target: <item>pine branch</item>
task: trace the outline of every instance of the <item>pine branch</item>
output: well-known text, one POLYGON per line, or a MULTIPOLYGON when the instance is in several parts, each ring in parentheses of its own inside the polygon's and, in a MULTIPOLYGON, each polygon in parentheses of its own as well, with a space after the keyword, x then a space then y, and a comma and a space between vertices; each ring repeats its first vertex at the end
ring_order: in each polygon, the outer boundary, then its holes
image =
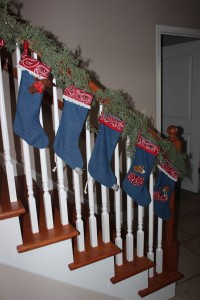
MULTIPOLYGON (((39 54, 42 61, 46 64, 51 67, 51 73, 55 78, 58 87, 63 88, 73 85, 95 95, 93 100, 103 105, 103 110, 106 115, 110 114, 124 121, 126 125, 121 138, 128 138, 130 142, 129 145, 128 152, 131 157, 134 155, 136 141, 139 133, 150 140, 160 145, 163 151, 161 152, 156 161, 157 164, 162 161, 165 153, 167 155, 172 164, 178 171, 182 179, 186 176, 186 157, 176 150, 172 143, 164 139, 157 139, 148 131, 148 118, 143 114, 135 110, 128 104, 128 100, 126 95, 123 91, 110 89, 106 88, 105 90, 100 89, 94 93, 89 87, 90 76, 86 69, 80 67, 81 62, 66 45, 59 42, 51 35, 42 28, 33 26, 30 24, 13 15, 9 10, 9 0, 0 0, 0 38, 6 42, 5 48, 11 53, 16 49, 16 44, 23 45, 24 40, 28 40, 31 50, 39 54)), ((97 131, 88 117, 88 125, 92 131, 96 132, 97 131)))

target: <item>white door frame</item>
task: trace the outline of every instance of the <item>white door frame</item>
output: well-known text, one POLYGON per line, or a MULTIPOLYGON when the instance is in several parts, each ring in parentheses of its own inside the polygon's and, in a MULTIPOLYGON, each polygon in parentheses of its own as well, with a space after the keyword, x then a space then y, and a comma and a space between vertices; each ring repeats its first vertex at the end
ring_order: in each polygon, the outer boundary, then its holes
POLYGON ((161 95, 162 91, 161 90, 161 52, 161 36, 164 35, 173 35, 191 37, 200 38, 200 30, 178 27, 165 26, 161 25, 156 25, 156 123, 155 123, 157 131, 161 133, 162 118, 161 95))

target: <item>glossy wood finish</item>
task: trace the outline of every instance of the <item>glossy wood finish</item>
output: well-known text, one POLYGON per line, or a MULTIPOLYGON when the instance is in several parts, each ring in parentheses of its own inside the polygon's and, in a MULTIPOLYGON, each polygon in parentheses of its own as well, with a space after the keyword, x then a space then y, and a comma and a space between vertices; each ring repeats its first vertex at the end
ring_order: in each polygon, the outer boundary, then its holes
POLYGON ((86 245, 86 247, 85 251, 81 252, 78 251, 76 242, 74 242, 74 248, 73 246, 74 254, 74 263, 69 264, 69 266, 70 270, 74 270, 78 268, 83 267, 90 264, 115 255, 121 253, 122 251, 113 243, 112 242, 104 243, 100 240, 99 243, 97 247, 91 247, 88 241, 87 241, 85 247, 86 245))
POLYGON ((54 228, 48 230, 45 223, 44 208, 42 198, 42 192, 34 181, 33 187, 37 205, 37 210, 39 222, 39 232, 34 234, 31 232, 30 218, 28 210, 27 197, 27 191, 26 184, 24 176, 18 176, 17 181, 16 179, 17 185, 17 192, 20 196, 21 201, 26 208, 26 213, 20 217, 20 221, 22 233, 23 244, 16 246, 19 253, 31 250, 51 244, 55 243, 75 237, 79 234, 77 230, 70 224, 66 225, 62 225, 60 221, 60 217, 59 210, 57 203, 57 195, 55 191, 51 192, 53 200, 52 206, 53 208, 53 212, 54 228))
POLYGON ((153 293, 171 284, 176 282, 182 278, 183 276, 182 274, 177 271, 169 271, 171 272, 167 272, 159 274, 156 273, 154 277, 150 278, 149 279, 149 284, 148 288, 145 289, 138 292, 138 294, 142 297, 144 297, 153 293))
POLYGON ((119 266, 115 265, 115 276, 110 279, 113 284, 117 283, 142 272, 151 268, 154 267, 155 264, 145 256, 141 257, 138 257, 135 253, 134 257, 134 261, 129 262, 125 260, 123 264, 124 265, 119 266))
POLYGON ((25 210, 21 202, 18 200, 15 202, 10 202, 9 196, 8 185, 6 175, 3 170, 1 166, 0 167, 0 188, 1 186, 0 193, 0 220, 8 219, 9 218, 16 217, 20 215, 25 213, 25 210))
MULTIPOLYGON (((95 262, 99 261, 108 257, 114 256, 122 252, 122 250, 116 246, 113 242, 104 243, 102 240, 102 235, 101 230, 97 230, 98 237, 98 246, 96 247, 91 247, 90 245, 89 228, 89 209, 87 205, 82 203, 81 210, 83 215, 85 227, 85 251, 79 252, 77 246, 77 239, 73 239, 73 246, 74 262, 69 265, 70 270, 74 270, 76 269, 95 262)), ((69 215, 70 221, 73 225, 74 224, 76 220, 76 214, 72 203, 70 204, 69 202, 69 211, 74 213, 73 214, 69 215)), ((97 217, 98 226, 97 224, 98 229, 100 229, 101 228, 100 223, 100 218, 97 217)), ((114 259, 113 262, 114 264, 114 259)))

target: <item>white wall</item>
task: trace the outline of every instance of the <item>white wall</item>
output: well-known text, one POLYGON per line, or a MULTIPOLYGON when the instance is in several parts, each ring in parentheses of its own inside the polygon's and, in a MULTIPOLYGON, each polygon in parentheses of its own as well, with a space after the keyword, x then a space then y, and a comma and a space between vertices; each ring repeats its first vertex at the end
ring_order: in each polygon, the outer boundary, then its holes
POLYGON ((100 0, 58 0, 54 1, 42 0, 23 0, 24 6, 22 12, 22 16, 32 22, 33 25, 42 26, 56 35, 60 41, 65 42, 73 50, 79 45, 81 46, 83 58, 92 60, 88 69, 95 71, 99 77, 100 82, 109 88, 122 89, 130 95, 135 104, 135 108, 144 111, 150 116, 155 119, 155 91, 156 87, 155 52, 155 28, 156 24, 163 25, 193 28, 200 29, 200 20, 199 16, 200 6, 200 0, 100 0))
POLYGON ((105 299, 110 300, 117 300, 121 299, 113 296, 106 295, 68 284, 63 282, 56 281, 45 277, 36 275, 31 273, 8 266, 0 264, 0 300, 11 300, 9 299, 21 300, 29 299, 30 300, 42 299, 55 300, 79 300, 77 299, 86 300, 101 300, 105 299))

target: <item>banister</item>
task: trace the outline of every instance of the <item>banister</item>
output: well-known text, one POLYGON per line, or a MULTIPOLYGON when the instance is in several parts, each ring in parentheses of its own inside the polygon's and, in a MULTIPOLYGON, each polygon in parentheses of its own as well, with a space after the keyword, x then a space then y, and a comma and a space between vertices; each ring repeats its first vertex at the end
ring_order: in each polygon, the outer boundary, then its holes
POLYGON ((99 86, 92 81, 90 81, 89 84, 90 89, 94 92, 95 92, 101 88, 99 87, 97 87, 99 86))
POLYGON ((177 133, 178 135, 178 129, 177 127, 172 125, 173 126, 169 126, 167 130, 169 136, 168 139, 169 140, 174 144, 175 148, 179 151, 181 151, 181 142, 178 138, 177 133))
MULTIPOLYGON (((170 205, 172 212, 172 216, 170 220, 164 223, 165 229, 165 233, 163 246, 164 250, 164 271, 172 271, 177 270, 177 261, 178 245, 175 236, 175 196, 174 191, 171 197, 170 205)), ((75 194, 75 198, 79 198, 75 205, 76 205, 77 220, 76 223, 79 233, 81 233, 77 239, 77 253, 81 252, 86 249, 85 246, 85 238, 84 234, 85 227, 84 218, 82 218, 82 210, 80 198, 81 195, 79 182, 79 177, 74 178, 75 194)), ((138 229, 140 229, 142 239, 137 236, 137 242, 140 247, 141 251, 137 251, 137 257, 129 256, 131 260, 127 262, 132 262, 137 264, 137 258, 142 259, 145 257, 144 250, 144 245, 143 214, 143 210, 140 205, 138 211, 139 212, 138 225, 138 229)), ((168 140, 172 142, 175 146, 177 150, 181 150, 181 143, 177 136, 178 129, 174 126, 170 126, 168 129, 168 133, 169 135, 168 140)), ((107 245, 110 240, 110 231, 106 225, 109 224, 109 215, 106 208, 107 201, 102 204, 102 210, 103 214, 106 213, 106 217, 104 223, 105 227, 102 231, 104 230, 108 232, 107 237, 109 233, 109 239, 106 238, 102 240, 107 245)), ((13 77, 17 78, 17 69, 10 66, 8 62, 3 62, 3 70, 7 71, 13 77)), ((117 234, 116 236, 120 243, 116 244, 121 248, 122 248, 121 227, 121 221, 120 217, 117 220, 120 226, 116 226, 117 234)), ((132 230, 132 217, 131 215, 129 224, 130 228, 126 231, 130 234, 130 243, 132 243, 132 247, 134 247, 133 240, 134 240, 132 232, 134 228, 132 230)), ((94 93, 102 87, 90 80, 89 84, 90 88, 94 93)), ((121 267, 122 263, 121 258, 122 256, 121 251, 117 253, 118 257, 116 260, 116 266, 121 267)), ((60 99, 58 102, 54 102, 54 109, 62 109, 63 103, 60 99)), ((47 92, 45 95, 46 100, 49 105, 53 103, 51 94, 47 92)), ((151 134, 158 139, 162 138, 152 130, 148 129, 151 134)), ((150 247, 150 253, 154 254, 153 251, 153 237, 151 242, 149 243, 150 247)), ((162 250, 162 238, 158 239, 159 243, 159 251, 162 250)), ((153 176, 151 179, 151 190, 153 195, 153 176)), ((145 269, 152 268, 153 264, 147 266, 147 263, 145 263, 145 269)), ((121 217, 121 209, 119 205, 117 210, 116 210, 121 217)), ((92 205, 93 209, 91 216, 94 216, 94 202, 92 205)), ((153 208, 149 213, 153 219, 153 208)), ((57 91, 55 83, 52 89, 57 91)), ((92 248, 96 248, 96 245, 92 244, 92 248)), ((53 96, 57 100, 57 94, 53 96)), ((119 153, 115 156, 119 159, 119 153)), ((76 260, 76 264, 78 264, 80 260, 76 260)), ((119 167, 117 164, 117 171, 119 171, 119 167)), ((61 211, 68 211, 65 209, 61 209, 61 211)), ((94 232, 97 233, 96 228, 92 228, 96 231, 94 232)), ((132 273, 134 270, 133 266, 131 271, 132 273)), ((162 232, 162 227, 160 227, 160 231, 162 232)), ((90 234, 93 230, 89 230, 90 234)), ((160 273, 163 273, 163 269, 162 269, 160 273)), ((132 208, 130 205, 129 207, 131 210, 132 208)), ((151 230, 153 234, 153 227, 151 230)), ((152 209, 153 207, 153 201, 152 204, 152 209)), ((120 202, 118 200, 118 205, 120 202)), ((125 247, 124 251, 127 249, 125 247)), ((125 269, 127 266, 123 268, 125 269)), ((131 273, 131 277, 133 274, 131 273)), ((103 218, 102 223, 103 225, 103 218)), ((58 164, 57 167, 58 170, 58 164)))
MULTIPOLYGON (((10 67, 8 63, 7 62, 3 62, 3 70, 10 74, 15 78, 17 79, 17 69, 14 67, 10 67)), ((90 88, 94 93, 100 89, 100 87, 95 83, 91 80, 90 79, 89 86, 90 88)), ((53 102, 52 97, 47 93, 46 92, 45 98, 48 102, 52 104, 53 102)), ((148 128, 148 131, 155 137, 159 139, 161 139, 161 137, 152 130, 148 128)), ((58 107, 61 111, 63 107, 63 102, 59 99, 58 100, 58 107)))
MULTIPOLYGON (((167 221, 165 223, 165 232, 163 246, 164 251, 163 264, 164 271, 176 271, 177 269, 178 257, 178 243, 176 239, 175 230, 175 190, 174 190, 171 196, 170 200, 171 218, 167 221)), ((177 136, 178 132, 178 128, 175 126, 169 126, 167 130, 169 137, 168 135, 168 140, 172 142, 177 150, 180 151, 181 149, 181 142, 177 136)))

